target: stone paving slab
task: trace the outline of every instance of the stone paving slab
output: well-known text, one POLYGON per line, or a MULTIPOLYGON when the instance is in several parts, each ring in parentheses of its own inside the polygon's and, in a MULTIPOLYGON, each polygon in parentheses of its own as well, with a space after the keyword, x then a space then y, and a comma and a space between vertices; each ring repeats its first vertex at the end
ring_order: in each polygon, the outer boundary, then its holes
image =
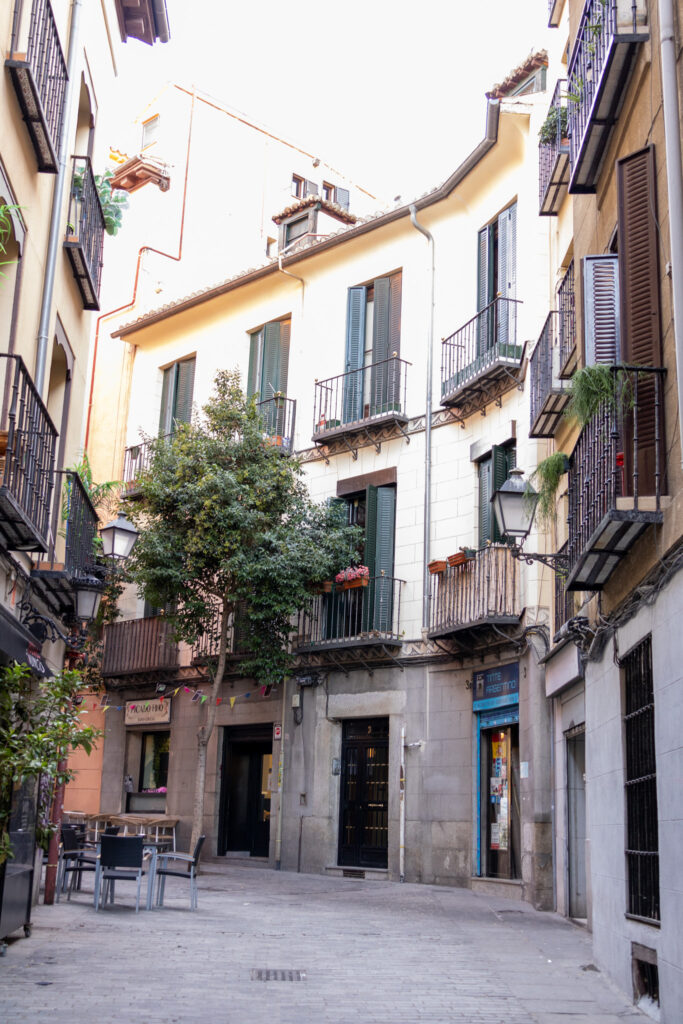
POLYGON ((56 1016, 73 1024, 417 1024, 645 1024, 647 1018, 593 968, 589 935, 555 915, 536 912, 526 904, 459 889, 256 870, 242 865, 210 862, 199 879, 199 911, 189 911, 189 887, 169 878, 164 909, 134 914, 134 886, 118 885, 117 904, 95 914, 91 892, 85 890, 53 907, 34 907, 32 938, 14 938, 0 964, 0 1024, 43 1024, 56 1016), (302 980, 256 980, 258 969, 302 973, 302 980))

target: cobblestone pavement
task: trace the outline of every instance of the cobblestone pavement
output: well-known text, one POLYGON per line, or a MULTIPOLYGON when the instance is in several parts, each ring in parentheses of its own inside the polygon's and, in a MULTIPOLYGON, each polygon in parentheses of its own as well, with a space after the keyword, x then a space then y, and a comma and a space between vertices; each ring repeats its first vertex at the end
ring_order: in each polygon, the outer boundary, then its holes
POLYGON ((0 1023, 5 1024, 41 1024, 55 1019, 73 1024, 313 1024, 403 1024, 410 1021, 443 1024, 635 1024, 647 1021, 593 966, 588 935, 554 914, 538 913, 525 904, 453 888, 281 873, 229 863, 207 863, 200 879, 199 911, 189 911, 189 886, 168 880, 165 908, 134 915, 133 884, 119 884, 116 904, 96 914, 87 888, 55 906, 34 908, 32 937, 13 939, 0 963, 0 1023), (285 972, 262 980, 256 971, 285 972))

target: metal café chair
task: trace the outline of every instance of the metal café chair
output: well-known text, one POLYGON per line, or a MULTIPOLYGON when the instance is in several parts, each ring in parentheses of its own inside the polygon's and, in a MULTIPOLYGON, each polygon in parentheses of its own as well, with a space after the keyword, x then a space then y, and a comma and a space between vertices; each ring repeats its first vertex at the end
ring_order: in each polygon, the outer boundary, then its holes
MULTIPOLYGON (((116 881, 133 881, 137 882, 136 905, 136 914, 139 910, 141 881, 146 872, 143 847, 144 836, 113 836, 103 835, 101 839, 100 852, 96 865, 94 901, 96 911, 99 910, 101 897, 103 904, 107 902, 114 903, 114 887, 116 881)), ((148 884, 147 909, 151 909, 151 890, 148 884)))
POLYGON ((56 889, 56 900, 59 901, 61 892, 67 892, 67 900, 70 900, 71 894, 76 885, 80 889, 82 871, 96 871, 96 859, 94 855, 84 852, 79 833, 75 827, 63 826, 61 830, 61 841, 58 866, 58 873, 56 889), (67 888, 67 878, 71 876, 67 888))
POLYGON ((197 841, 193 854, 185 854, 176 852, 160 853, 158 857, 158 864, 156 869, 157 887, 157 906, 163 906, 166 877, 177 877, 189 880, 190 888, 190 910, 196 910, 198 905, 197 886, 197 871, 202 847, 206 837, 202 834, 197 841), (169 862, 173 862, 185 867, 169 867, 169 862))

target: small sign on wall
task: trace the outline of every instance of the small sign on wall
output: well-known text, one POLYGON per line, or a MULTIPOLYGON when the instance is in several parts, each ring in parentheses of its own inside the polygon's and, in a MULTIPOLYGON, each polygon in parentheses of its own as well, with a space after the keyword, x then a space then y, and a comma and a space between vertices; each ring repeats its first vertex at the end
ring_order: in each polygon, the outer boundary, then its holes
POLYGON ((171 699, 160 700, 126 701, 124 725, 170 724, 171 708, 171 699))
POLYGON ((281 741, 282 737, 282 728, 281 724, 273 724, 273 741, 281 741))

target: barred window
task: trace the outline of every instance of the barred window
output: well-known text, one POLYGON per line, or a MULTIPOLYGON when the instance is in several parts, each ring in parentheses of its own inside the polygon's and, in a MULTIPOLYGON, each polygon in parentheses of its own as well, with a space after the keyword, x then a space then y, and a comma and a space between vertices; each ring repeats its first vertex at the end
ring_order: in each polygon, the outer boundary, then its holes
POLYGON ((621 662, 624 673, 624 708, 626 771, 625 786, 627 819, 626 834, 626 850, 628 885, 628 912, 634 916, 655 921, 660 921, 657 796, 656 787, 656 767, 651 639, 648 637, 634 648, 621 662))

